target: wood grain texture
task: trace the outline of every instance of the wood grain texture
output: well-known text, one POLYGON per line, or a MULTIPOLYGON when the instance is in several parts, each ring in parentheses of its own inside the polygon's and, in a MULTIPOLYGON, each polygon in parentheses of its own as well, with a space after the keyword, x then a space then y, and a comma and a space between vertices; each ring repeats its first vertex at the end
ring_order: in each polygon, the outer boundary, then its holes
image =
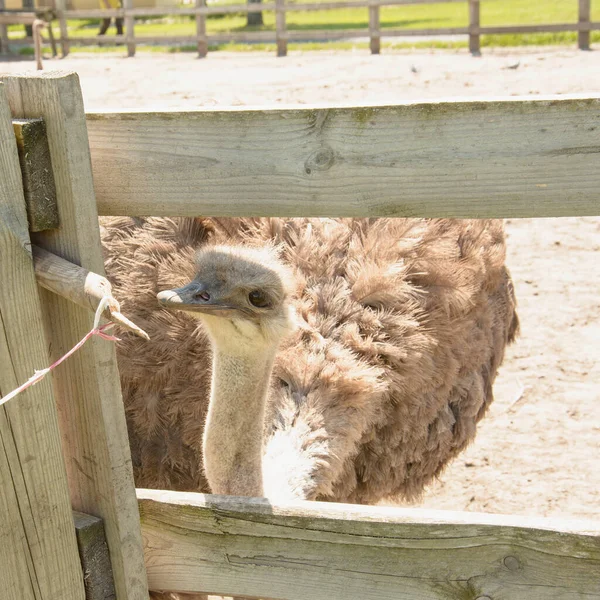
POLYGON ((337 108, 199 110, 195 112, 147 113, 143 112, 91 114, 87 116, 98 208, 102 215, 310 216, 513 217, 575 216, 599 214, 598 193, 600 186, 600 98, 558 98, 422 103, 383 107, 337 108))
MULTIPOLYGON (((84 600, 82 573, 76 544, 56 410, 51 384, 49 377, 0 407, 0 594, 3 600, 84 600)), ((19 161, 4 86, 0 85, 0 281, 0 395, 5 395, 24 382, 38 369, 45 368, 50 364, 41 310, 33 268, 19 161)))
MULTIPOLYGON (((114 348, 111 343, 94 337, 56 371, 53 380, 57 401, 73 509, 103 517, 112 560, 115 582, 119 600, 147 600, 147 595, 138 512, 134 489, 130 454, 114 348)), ((54 173, 61 224, 60 229, 35 234, 34 243, 82 267, 99 274, 104 274, 83 104, 77 75, 71 74, 48 73, 40 75, 4 78, 14 117, 20 118, 41 117, 45 120, 54 173)), ((45 290, 41 290, 46 328, 51 341, 51 357, 55 360, 76 344, 92 328, 93 316, 89 311, 45 290)))
POLYGON ((30 231, 34 232, 57 228, 59 224, 58 210, 56 200, 56 192, 48 143, 46 133, 46 128, 43 119, 18 119, 13 121, 13 129, 16 137, 20 160, 29 226, 30 231))
POLYGON ((304 600, 329 600, 333 598, 381 600, 446 600, 488 598, 496 600, 576 600, 600 597, 600 525, 596 523, 562 523, 555 520, 479 514, 305 502, 279 507, 270 505, 267 500, 147 490, 138 490, 150 588, 304 600))
POLYGON ((37 246, 32 246, 36 279, 39 285, 89 310, 94 314, 104 296, 112 296, 112 290, 110 282, 104 277, 89 271, 37 246))
POLYGON ((106 299, 103 315, 107 320, 111 321, 145 339, 149 340, 147 334, 120 313, 120 305, 112 295, 112 288, 110 283, 105 277, 89 271, 35 245, 32 246, 34 269, 37 282, 40 286, 89 310, 95 314, 102 301, 106 299))
POLYGON ((84 575, 84 581, 86 596, 86 600, 116 600, 116 593, 109 552, 102 519, 94 516, 74 511, 73 516, 75 526, 78 548, 84 575))

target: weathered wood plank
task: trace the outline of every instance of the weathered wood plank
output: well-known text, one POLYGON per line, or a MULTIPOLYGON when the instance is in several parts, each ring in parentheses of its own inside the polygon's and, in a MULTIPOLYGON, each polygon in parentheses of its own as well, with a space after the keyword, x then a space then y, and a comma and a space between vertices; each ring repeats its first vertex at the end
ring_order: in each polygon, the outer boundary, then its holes
MULTIPOLYGON (((0 24, 0 54, 9 52, 9 42, 7 25, 3 24, 0 24)), ((0 11, 4 10, 5 6, 5 0, 0 0, 0 11)))
POLYGON ((58 209, 56 199, 56 192, 48 143, 46 133, 46 128, 43 119, 18 119, 13 121, 13 127, 17 142, 22 173, 29 227, 30 231, 34 232, 57 228, 59 224, 58 209))
MULTIPOLYGON (((579 0, 578 5, 578 21, 581 26, 590 27, 591 9, 591 0, 579 0)), ((590 50, 590 29, 585 30, 581 28, 578 34, 578 46, 580 50, 590 50)))
POLYGON ((110 282, 104 277, 89 271, 35 245, 32 246, 34 269, 38 284, 44 288, 90 310, 95 314, 101 302, 106 301, 103 314, 106 319, 113 322, 147 340, 149 339, 147 334, 120 313, 120 306, 118 302, 112 295, 112 288, 110 282))
POLYGON ((286 19, 286 14, 285 10, 286 6, 285 0, 276 0, 276 35, 277 57, 285 57, 287 54, 287 42, 286 19))
MULTIPOLYGON (((206 27, 206 16, 202 14, 196 14, 195 18, 196 22, 197 49, 199 58, 206 57, 208 52, 208 41, 206 27)), ((201 8, 206 6, 206 0, 195 0, 196 8, 201 8)))
MULTIPOLYGON (((5 600, 84 600, 83 582, 72 521, 71 509, 55 404, 50 380, 46 378, 0 408, 0 596, 5 600)), ((0 395, 5 395, 31 377, 35 370, 47 367, 50 363, 41 310, 33 268, 19 161, 4 86, 0 85, 0 282, 0 395)))
MULTIPOLYGON (((98 37, 68 37, 64 39, 64 43, 71 45, 98 45, 98 37)), ((126 35, 103 35, 102 38, 102 42, 108 44, 124 43, 126 40, 126 35)), ((139 42, 139 38, 135 41, 139 42)))
POLYGON ((150 588, 305 600, 329 600, 333 598, 383 600, 454 600, 458 598, 506 600, 578 600, 600 596, 600 523, 571 523, 535 518, 303 502, 283 507, 271 506, 267 500, 147 490, 138 490, 150 588))
POLYGON ((558 98, 422 103, 383 107, 341 108, 202 110, 191 112, 89 114, 87 118, 98 208, 103 215, 205 215, 356 216, 525 217, 594 215, 599 213, 598 194, 600 187, 600 98, 558 98))
POLYGON ((432 29, 396 29, 383 27, 381 30, 382 37, 413 37, 426 36, 449 35, 461 35, 469 33, 469 28, 467 27, 442 28, 432 29))
POLYGON ((74 511, 73 515, 80 558, 83 571, 86 596, 86 600, 117 600, 109 552, 102 519, 94 516, 74 511))
MULTIPOLYGON (((137 505, 134 489, 130 454, 115 355, 113 344, 94 337, 58 369, 53 376, 73 509, 103 517, 110 550, 117 593, 120 600, 148 600, 137 505)), ((33 243, 100 275, 104 274, 83 103, 76 74, 49 73, 44 75, 4 77, 14 118, 29 118, 35 115, 45 119, 54 173, 60 219, 60 229, 34 234, 33 243)), ((43 300, 45 325, 52 341, 51 354, 54 361, 78 342, 92 328, 93 316, 89 311, 45 290, 39 290, 43 300)))
POLYGON ((127 56, 131 57, 135 56, 136 49, 135 28, 135 18, 132 13, 133 5, 133 0, 122 0, 125 11, 125 16, 124 20, 127 51, 127 56))
MULTIPOLYGON (((99 9, 73 10, 66 10, 63 12, 65 19, 73 19, 102 18, 124 17, 124 9, 106 9, 103 8, 99 9)), ((163 12, 159 14, 164 14, 164 10, 163 12)), ((192 14, 190 11, 188 14, 192 14)))
POLYGON ((369 34, 368 29, 363 29, 328 30, 288 30, 288 39, 291 40, 314 41, 329 41, 345 39, 360 38, 367 38, 369 34))
POLYGON ((369 6, 369 26, 370 48, 371 54, 380 54, 380 38, 381 34, 380 29, 380 6, 369 6))
POLYGON ((472 30, 481 34, 499 34, 528 33, 551 32, 558 32, 579 31, 583 25, 578 23, 559 23, 557 24, 523 25, 499 26, 488 26, 476 28, 472 30))
POLYGON ((6 13, 4 14, 0 14, 0 25, 17 24, 22 24, 29 25, 33 24, 36 19, 35 13, 6 13))
POLYGON ((69 45, 67 24, 66 7, 66 0, 56 0, 56 12, 59 22, 60 33, 60 37, 62 52, 63 57, 67 56, 69 52, 69 45))
POLYGON ((473 56, 480 56, 480 34, 478 31, 480 27, 480 0, 469 0, 469 50, 473 56))

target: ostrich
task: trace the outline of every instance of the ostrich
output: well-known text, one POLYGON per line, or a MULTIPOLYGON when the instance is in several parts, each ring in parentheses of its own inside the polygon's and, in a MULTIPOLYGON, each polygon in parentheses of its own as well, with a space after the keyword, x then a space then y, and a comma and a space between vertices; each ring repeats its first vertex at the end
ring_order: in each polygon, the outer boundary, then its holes
MULTIPOLYGON (((262 464, 264 419, 274 360, 280 341, 294 329, 294 323, 289 297, 289 277, 269 252, 243 248, 217 247, 200 251, 197 260, 197 275, 193 281, 180 289, 161 291, 157 299, 166 308, 185 311, 199 318, 208 332, 213 346, 211 389, 203 441, 204 469, 211 491, 220 494, 262 497, 264 493, 262 464)), ((271 479, 266 488, 271 499, 277 494, 277 482, 271 479)))
POLYGON ((384 499, 413 500, 474 437, 476 426, 493 400, 492 386, 507 344, 515 338, 518 327, 512 283, 505 265, 504 227, 499 221, 402 219, 139 219, 107 218, 101 224, 107 272, 123 311, 152 336, 152 344, 124 334, 118 353, 137 486, 266 496, 279 500, 302 499, 374 504, 384 499), (277 245, 280 257, 258 246, 277 245), (215 356, 210 404, 212 341, 215 356))

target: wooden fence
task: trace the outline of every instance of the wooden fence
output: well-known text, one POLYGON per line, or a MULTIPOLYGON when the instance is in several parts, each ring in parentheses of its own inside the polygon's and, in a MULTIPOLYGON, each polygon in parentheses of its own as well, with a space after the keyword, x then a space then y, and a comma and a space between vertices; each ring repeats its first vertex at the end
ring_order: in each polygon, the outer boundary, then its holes
MULTIPOLYGON (((600 214, 600 97, 412 104, 385 107, 281 110, 203 110, 192 112, 85 114, 76 74, 48 74, 43 77, 3 77, 0 94, 0 391, 3 395, 70 348, 92 327, 93 313, 46 290, 37 289, 31 243, 101 275, 103 270, 97 214, 157 215, 245 215, 513 217, 600 214), (11 119, 44 119, 46 150, 20 164, 11 119), (34 215, 32 190, 43 184, 54 189, 41 195, 53 230, 28 231, 26 212, 34 215)), ((89 588, 107 562, 88 560, 77 544, 71 509, 103 518, 117 600, 147 600, 147 580, 151 588, 291 599, 388 599, 571 600, 600 597, 600 523, 369 507, 304 502, 278 508, 265 500, 142 490, 135 491, 114 349, 111 343, 94 337, 48 379, 0 407, 0 587, 6 600, 96 600, 89 588)))
POLYGON ((590 31, 600 30, 600 22, 591 22, 591 0, 570 0, 578 3, 578 22, 570 23, 530 25, 480 26, 480 0, 344 0, 329 2, 305 3, 287 3, 283 0, 276 0, 259 4, 252 3, 231 5, 207 6, 205 0, 196 0, 195 7, 185 8, 133 8, 133 0, 123 0, 123 8, 111 10, 66 10, 66 0, 56 0, 63 54, 68 54, 70 44, 98 44, 98 37, 68 37, 67 19, 121 17, 125 19, 125 35, 103 36, 103 41, 109 43, 126 43, 128 56, 135 55, 137 43, 180 43, 197 44, 199 57, 207 56, 209 43, 240 42, 264 42, 277 44, 277 56, 286 56, 288 41, 328 41, 369 37, 371 54, 379 54, 382 37, 405 37, 463 35, 468 36, 470 51, 477 56, 480 52, 480 38, 486 34, 503 34, 549 32, 578 32, 578 47, 583 50, 590 50, 590 31), (380 22, 380 8, 388 6, 449 3, 456 2, 468 5, 468 26, 462 27, 427 29, 406 29, 382 28, 380 22), (368 10, 369 20, 368 29, 301 31, 286 28, 286 13, 293 11, 317 11, 337 8, 363 8, 368 10), (276 17, 275 31, 236 32, 213 34, 207 34, 206 20, 209 15, 275 11, 276 17), (162 16, 196 16, 196 36, 135 36, 135 17, 162 16))

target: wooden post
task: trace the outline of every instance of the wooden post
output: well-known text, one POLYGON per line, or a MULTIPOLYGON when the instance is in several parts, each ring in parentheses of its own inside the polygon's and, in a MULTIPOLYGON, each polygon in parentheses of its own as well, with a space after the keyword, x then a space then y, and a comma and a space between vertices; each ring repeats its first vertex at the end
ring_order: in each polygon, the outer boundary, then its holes
POLYGON ((135 56, 136 48, 134 26, 135 28, 135 17, 129 13, 133 8, 133 0, 123 0, 123 7, 125 11, 125 17, 124 19, 127 49, 127 56, 131 57, 135 56))
MULTIPOLYGON (((8 53, 9 49, 8 40, 9 42, 7 24, 0 24, 0 54, 4 53, 8 53)), ((0 10, 3 10, 5 7, 5 0, 0 0, 0 10)))
POLYGON ((13 121, 13 128, 16 138, 20 162, 30 231, 34 232, 57 228, 59 224, 58 208, 56 202, 56 189, 53 175, 45 124, 42 119, 22 119, 13 121))
POLYGON ((286 23, 285 0, 275 0, 276 24, 276 34, 277 56, 280 57, 285 57, 287 54, 287 38, 286 23))
POLYGON ((33 23, 32 28, 32 32, 34 44, 34 50, 36 65, 37 70, 43 70, 42 55, 42 35, 41 31, 45 24, 42 20, 36 19, 33 23))
MULTIPOLYGON (((196 15, 197 47, 199 58, 205 58, 208 52, 208 44, 206 32, 206 14, 197 12, 196 15)), ((196 0, 196 8, 199 9, 206 7, 206 0, 196 0)))
MULTIPOLYGON (((138 510, 135 493, 130 453, 114 345, 100 338, 93 338, 58 369, 53 377, 73 508, 103 518, 110 552, 118 600, 147 600, 148 596, 138 510)), ((41 117, 45 120, 55 182, 60 220, 60 229, 34 234, 34 243, 84 268, 102 275, 104 271, 83 102, 77 74, 50 73, 45 76, 4 77, 13 116, 19 118, 41 117)), ((47 291, 40 289, 46 328, 51 340, 51 358, 55 360, 78 342, 92 328, 93 316, 89 311, 47 291)))
POLYGON ((373 4, 369 6, 369 26, 370 46, 371 54, 380 54, 380 8, 379 4, 373 4))
POLYGON ((48 36, 50 43, 52 52, 52 56, 54 59, 57 55, 57 49, 53 31, 53 17, 49 17, 47 24, 47 30, 48 36))
POLYGON ((84 575, 84 582, 86 594, 86 600, 113 600, 116 596, 109 552, 106 540, 103 521, 97 517, 74 511, 73 515, 79 552, 84 575))
POLYGON ((469 0, 469 50, 473 56, 481 56, 480 47, 480 36, 479 32, 480 22, 480 4, 479 0, 469 0))
POLYGON ((67 22, 65 17, 66 5, 66 0, 56 0, 56 9, 57 15, 59 22, 60 34, 60 38, 62 53, 63 58, 69 54, 69 46, 68 35, 67 22))
POLYGON ((590 26, 591 0, 579 0, 579 25, 587 28, 583 30, 581 28, 578 33, 578 46, 580 50, 590 50, 590 26))
MULTIPOLYGON (((83 580, 77 547, 55 403, 50 377, 0 407, 0 584, 0 596, 7 600, 34 600, 56 598, 68 600, 84 600, 83 580)), ((38 369, 45 368, 50 364, 42 314, 33 267, 18 154, 4 87, 0 85, 0 281, 0 395, 5 395, 24 382, 38 369)))

